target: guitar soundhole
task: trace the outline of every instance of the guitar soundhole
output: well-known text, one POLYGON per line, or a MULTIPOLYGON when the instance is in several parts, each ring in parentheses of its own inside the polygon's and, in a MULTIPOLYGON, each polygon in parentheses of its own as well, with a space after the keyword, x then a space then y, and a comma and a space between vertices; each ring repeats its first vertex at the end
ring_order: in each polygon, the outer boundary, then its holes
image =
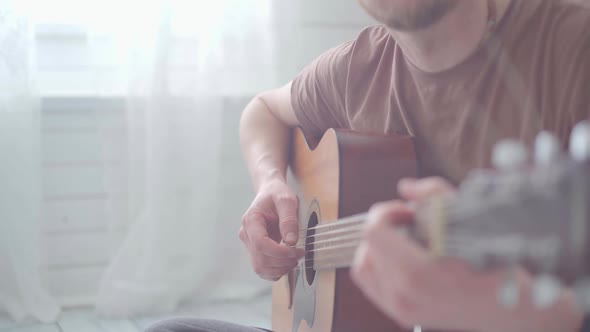
POLYGON ((314 211, 310 217, 306 234, 305 249, 306 252, 305 257, 305 271, 307 283, 312 286, 315 277, 314 258, 314 249, 316 240, 315 237, 316 232, 315 228, 318 224, 318 219, 317 215, 314 211))

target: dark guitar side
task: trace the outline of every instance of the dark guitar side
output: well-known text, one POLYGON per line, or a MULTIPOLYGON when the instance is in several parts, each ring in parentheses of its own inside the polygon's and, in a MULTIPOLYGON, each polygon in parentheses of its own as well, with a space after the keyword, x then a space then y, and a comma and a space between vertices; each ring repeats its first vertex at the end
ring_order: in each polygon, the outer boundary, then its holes
MULTIPOLYGON (((410 137, 360 134, 352 131, 338 130, 328 130, 320 141, 307 140, 298 128, 294 133, 290 167, 294 180, 292 188, 297 192, 300 204, 300 219, 309 218, 309 208, 312 201, 316 201, 321 211, 320 223, 367 211, 373 203, 397 198, 396 184, 402 177, 416 176, 417 165, 413 143, 410 137)), ((372 305, 350 279, 348 268, 342 268, 335 271, 318 271, 314 281, 315 311, 314 325, 310 329, 304 322, 299 325, 298 331, 331 332, 359 332, 363 331, 382 332, 406 332, 372 305)), ((294 311, 289 308, 288 281, 286 276, 273 285, 273 329, 278 332, 292 331, 294 311)), ((300 220, 304 228, 307 224, 308 220, 300 220)))
MULTIPOLYGON (((340 152, 340 162, 339 218, 367 211, 376 202, 397 198, 397 184, 400 179, 410 176, 416 177, 417 166, 413 143, 409 137, 372 135, 361 134, 350 131, 336 131, 340 152)), ((334 331, 342 332, 365 331, 406 331, 389 319, 370 302, 353 283, 350 277, 349 268, 336 270, 336 284, 334 318, 334 331)))

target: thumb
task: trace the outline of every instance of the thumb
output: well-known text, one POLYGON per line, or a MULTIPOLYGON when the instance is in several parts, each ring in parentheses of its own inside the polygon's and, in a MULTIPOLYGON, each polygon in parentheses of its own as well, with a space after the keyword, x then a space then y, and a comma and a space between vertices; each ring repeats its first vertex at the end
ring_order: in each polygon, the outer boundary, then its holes
POLYGON ((454 192, 452 185, 447 181, 440 177, 429 177, 421 180, 409 179, 404 179, 398 182, 398 191, 402 197, 408 200, 419 201, 433 196, 446 194, 450 194, 454 192))
POLYGON ((297 215, 298 205, 298 201, 295 195, 289 192, 283 193, 273 196, 274 205, 279 219, 279 227, 281 235, 287 245, 295 245, 299 239, 299 228, 297 215))

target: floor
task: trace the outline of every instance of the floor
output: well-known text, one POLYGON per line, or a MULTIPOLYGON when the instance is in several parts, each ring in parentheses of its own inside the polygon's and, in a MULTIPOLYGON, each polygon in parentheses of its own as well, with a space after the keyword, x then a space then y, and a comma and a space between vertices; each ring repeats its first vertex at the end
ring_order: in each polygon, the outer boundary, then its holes
POLYGON ((187 316, 223 320, 236 323, 266 328, 270 328, 270 297, 266 295, 254 300, 239 302, 223 303, 223 302, 204 305, 196 305, 179 309, 177 313, 171 315, 149 316, 144 316, 123 320, 113 320, 97 318, 90 308, 71 309, 61 314, 57 322, 50 324, 41 324, 32 322, 16 323, 12 322, 5 317, 0 316, 0 332, 126 332, 141 332, 153 322, 172 316, 187 316))

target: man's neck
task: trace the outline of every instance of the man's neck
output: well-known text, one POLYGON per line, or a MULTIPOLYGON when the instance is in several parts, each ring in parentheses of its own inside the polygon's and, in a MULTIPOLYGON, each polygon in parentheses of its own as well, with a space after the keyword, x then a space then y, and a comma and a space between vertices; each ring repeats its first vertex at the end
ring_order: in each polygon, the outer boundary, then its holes
MULTIPOLYGON (((454 67, 462 62, 475 52, 488 31, 488 21, 489 13, 487 0, 459 0, 451 11, 438 22, 425 29, 410 32, 390 30, 392 35, 401 48, 407 58, 417 67, 426 72, 440 72, 454 67)), ((496 5, 496 18, 498 22, 505 12, 511 0, 493 0, 496 5)))

